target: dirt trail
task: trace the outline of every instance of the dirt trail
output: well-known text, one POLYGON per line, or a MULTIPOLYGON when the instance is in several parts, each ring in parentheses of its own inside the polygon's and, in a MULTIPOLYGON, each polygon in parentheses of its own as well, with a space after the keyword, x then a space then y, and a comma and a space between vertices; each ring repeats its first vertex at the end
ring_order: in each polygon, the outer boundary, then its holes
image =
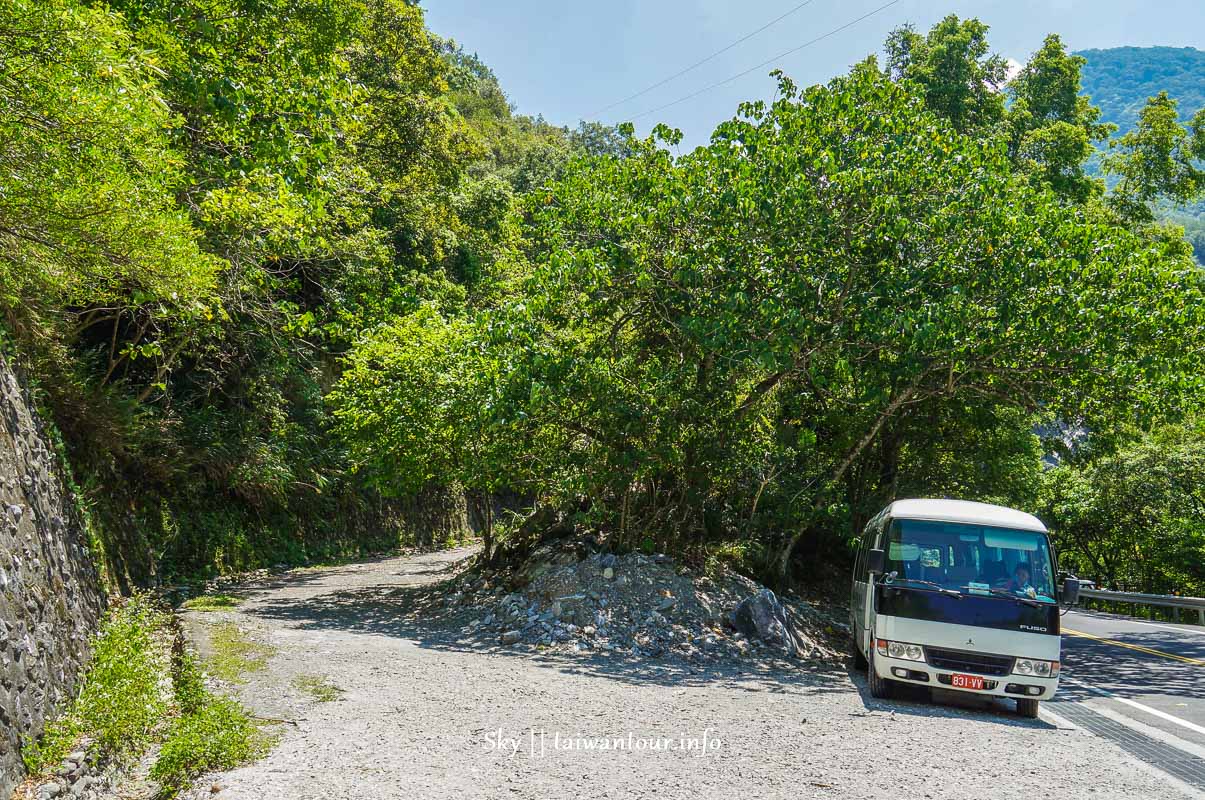
POLYGON ((299 570, 237 592, 246 599, 237 611, 186 615, 203 650, 214 623, 234 622, 252 638, 276 648, 264 669, 250 674, 237 691, 258 716, 285 720, 278 745, 263 761, 200 781, 194 796, 234 800, 426 800, 430 798, 830 798, 963 798, 988 795, 1179 800, 1187 796, 1113 746, 1082 731, 1019 718, 1001 707, 870 700, 863 678, 841 669, 771 669, 752 664, 691 674, 650 661, 599 653, 576 656, 533 655, 471 640, 415 600, 473 551, 463 549, 318 570, 299 570), (324 678, 342 690, 337 700, 320 702, 298 687, 298 679, 324 678))

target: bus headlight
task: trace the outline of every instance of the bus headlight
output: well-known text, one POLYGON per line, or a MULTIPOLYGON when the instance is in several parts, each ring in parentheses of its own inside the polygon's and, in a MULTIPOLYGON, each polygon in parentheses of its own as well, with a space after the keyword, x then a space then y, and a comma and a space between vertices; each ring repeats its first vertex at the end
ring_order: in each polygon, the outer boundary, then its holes
POLYGON ((1049 661, 1033 659, 1017 659, 1014 666, 1013 674, 1028 675, 1045 678, 1058 677, 1060 666, 1060 662, 1056 661, 1049 661))
POLYGON ((918 645, 879 639, 876 643, 877 652, 881 655, 889 656, 893 658, 915 661, 924 661, 923 649, 918 645))

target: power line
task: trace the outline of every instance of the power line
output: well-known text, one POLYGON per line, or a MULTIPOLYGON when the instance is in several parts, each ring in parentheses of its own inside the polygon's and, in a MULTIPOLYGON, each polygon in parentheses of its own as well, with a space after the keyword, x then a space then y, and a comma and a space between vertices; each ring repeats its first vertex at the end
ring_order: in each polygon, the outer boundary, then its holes
POLYGON ((594 118, 618 106, 622 105, 666 84, 690 72, 762 32, 814 2, 816 0, 806 0, 793 8, 748 34, 676 73, 665 78, 625 98, 587 115, 587 118, 594 118))
POLYGON ((755 71, 761 69, 803 49, 830 37, 900 2, 900 0, 891 1, 839 27, 825 33, 811 40, 775 56, 735 75, 707 86, 693 93, 661 106, 648 110, 629 118, 632 121, 667 109, 692 99, 712 90, 721 87, 755 71))

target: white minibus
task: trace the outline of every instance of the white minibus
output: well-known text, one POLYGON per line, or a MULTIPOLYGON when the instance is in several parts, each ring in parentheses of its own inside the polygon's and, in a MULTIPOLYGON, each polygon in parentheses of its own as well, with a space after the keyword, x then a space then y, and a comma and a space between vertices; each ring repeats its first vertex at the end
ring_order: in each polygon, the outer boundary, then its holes
POLYGON ((867 524, 855 563, 850 611, 855 663, 867 668, 870 693, 882 699, 899 683, 1015 699, 1019 715, 1037 717, 1039 701, 1050 698, 1057 689, 1060 665, 1060 603, 1075 605, 1080 587, 1075 577, 1066 577, 1061 586, 1056 586, 1057 566, 1044 523, 1028 513, 1004 507, 968 501, 917 499, 894 501, 867 524))

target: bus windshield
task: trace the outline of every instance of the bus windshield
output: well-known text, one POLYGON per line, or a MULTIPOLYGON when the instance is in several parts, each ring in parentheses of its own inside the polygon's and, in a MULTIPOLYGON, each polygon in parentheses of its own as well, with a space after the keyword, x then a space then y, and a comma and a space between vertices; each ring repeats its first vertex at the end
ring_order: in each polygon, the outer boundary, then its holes
POLYGON ((913 583, 916 587, 954 591, 964 594, 994 595, 1003 594, 1054 604, 1053 573, 1047 536, 1041 532, 944 522, 902 519, 893 521, 886 543, 886 573, 895 573, 892 582, 913 583))

